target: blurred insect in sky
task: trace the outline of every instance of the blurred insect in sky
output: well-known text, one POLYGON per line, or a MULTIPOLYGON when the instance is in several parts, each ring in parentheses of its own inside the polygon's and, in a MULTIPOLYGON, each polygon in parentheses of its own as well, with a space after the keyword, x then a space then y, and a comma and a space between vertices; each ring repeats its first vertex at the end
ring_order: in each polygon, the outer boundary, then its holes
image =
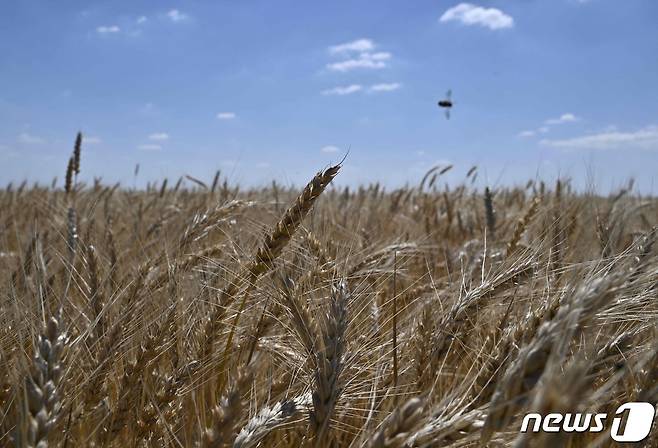
POLYGON ((445 99, 438 101, 438 106, 444 108, 445 110, 446 118, 450 120, 450 112, 453 105, 453 103, 451 97, 451 90, 448 90, 446 94, 445 99))

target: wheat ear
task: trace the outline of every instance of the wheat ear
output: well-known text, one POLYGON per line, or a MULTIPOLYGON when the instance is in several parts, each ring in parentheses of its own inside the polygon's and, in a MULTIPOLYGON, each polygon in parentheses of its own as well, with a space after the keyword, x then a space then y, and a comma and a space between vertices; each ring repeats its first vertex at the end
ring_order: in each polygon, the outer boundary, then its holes
POLYGON ((307 393, 292 399, 283 400, 270 407, 264 407, 242 428, 234 442, 233 448, 250 448, 255 446, 273 430, 289 421, 294 417, 310 406, 312 402, 311 393, 307 393))
POLYGON ((491 239, 495 239, 496 217, 494 208, 493 203, 493 195, 489 187, 486 187, 484 193, 484 200, 486 223, 488 233, 491 239))
POLYGON ((56 422, 61 408, 61 403, 59 393, 59 387, 63 372, 62 360, 67 338, 61 327, 61 311, 57 316, 53 316, 48 321, 44 333, 39 336, 31 372, 26 378, 26 395, 29 412, 28 417, 27 446, 32 447, 47 448, 49 434, 56 422))
POLYGON ((415 397, 409 400, 403 405, 395 409, 383 422, 379 430, 373 435, 368 444, 368 448, 402 448, 405 444, 411 433, 422 418, 424 404, 422 399, 415 397))
POLYGON ((343 369, 343 354, 345 346, 344 338, 348 323, 347 312, 347 307, 351 297, 345 282, 341 281, 338 285, 332 288, 330 311, 325 323, 322 336, 319 341, 322 345, 316 353, 315 388, 313 395, 313 410, 310 414, 311 427, 315 437, 315 448, 329 446, 331 442, 330 433, 330 421, 334 412, 336 403, 341 393, 340 382, 340 375, 343 369))
POLYGON ((541 200, 542 199, 538 196, 533 199, 529 208, 523 215, 516 224, 513 235, 507 245, 506 250, 506 256, 510 256, 517 248, 523 234, 538 210, 541 200))
POLYGON ((213 409, 213 424, 212 428, 206 429, 203 434, 202 445, 205 448, 219 448, 231 445, 236 435, 235 428, 241 419, 244 409, 243 395, 251 383, 252 376, 247 368, 244 372, 240 372, 226 394, 221 399, 220 404, 213 409))
MULTIPOLYGON (((255 281, 263 274, 271 269, 275 260, 281 253, 303 221, 317 199, 337 174, 342 165, 336 165, 319 172, 315 176, 306 186, 294 203, 285 213, 272 232, 266 236, 265 240, 244 272, 236 276, 221 293, 220 302, 206 322, 204 329, 203 358, 207 357, 212 350, 213 343, 221 320, 228 307, 246 281, 248 288, 252 288, 255 281)), ((244 307, 248 294, 245 295, 231 328, 236 328, 241 312, 244 307)), ((228 337, 226 347, 231 347, 233 332, 228 337)))
POLYGON ((305 217, 308 213, 317 199, 337 174, 341 167, 339 164, 317 173, 315 177, 307 184, 302 193, 296 200, 294 204, 288 209, 281 219, 276 225, 272 233, 266 236, 264 243, 258 250, 253 261, 249 266, 248 270, 250 274, 254 279, 261 275, 270 269, 274 261, 280 254, 302 222, 305 217))

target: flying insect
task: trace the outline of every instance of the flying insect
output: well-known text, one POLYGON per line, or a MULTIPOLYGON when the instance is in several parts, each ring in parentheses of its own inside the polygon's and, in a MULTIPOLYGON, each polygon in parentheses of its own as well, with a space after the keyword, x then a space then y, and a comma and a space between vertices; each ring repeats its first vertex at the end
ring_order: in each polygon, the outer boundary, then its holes
POLYGON ((445 109, 446 119, 450 119, 450 112, 453 105, 452 98, 451 100, 452 91, 448 90, 444 99, 437 102, 438 106, 445 109))

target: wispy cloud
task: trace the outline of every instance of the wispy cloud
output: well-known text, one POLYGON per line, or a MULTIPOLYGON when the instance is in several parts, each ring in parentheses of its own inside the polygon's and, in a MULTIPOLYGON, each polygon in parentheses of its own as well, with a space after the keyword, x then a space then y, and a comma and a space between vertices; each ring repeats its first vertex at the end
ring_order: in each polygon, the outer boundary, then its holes
POLYGON ((365 92, 372 93, 391 92, 399 89, 402 85, 396 82, 394 83, 381 83, 372 85, 366 88, 359 84, 355 84, 340 86, 325 90, 321 92, 324 95, 336 95, 343 96, 365 91, 365 92))
POLYGON ((142 24, 148 21, 148 18, 145 16, 141 16, 137 18, 136 23, 138 24, 142 24))
POLYGON ((330 54, 341 54, 353 52, 365 52, 372 51, 375 47, 373 41, 369 39, 360 39, 338 45, 330 46, 328 50, 330 54))
POLYGON ((137 149, 145 151, 158 151, 162 149, 161 145, 155 144, 142 144, 137 146, 137 149))
POLYGON ((169 139, 169 135, 167 133, 161 132, 159 133, 154 133, 148 136, 149 140, 156 141, 165 141, 169 139))
POLYGON ((475 25, 485 27, 494 30, 510 28, 514 27, 514 19, 509 15, 496 8, 487 8, 468 3, 460 3, 444 12, 439 21, 444 23, 447 22, 455 21, 468 26, 475 25))
POLYGON ((341 57, 345 59, 335 62, 331 62, 326 65, 327 69, 332 71, 345 72, 357 69, 382 69, 388 66, 388 62, 392 57, 391 52, 381 51, 374 52, 376 45, 371 39, 359 39, 354 41, 328 47, 329 54, 341 57))
POLYGON ((96 144, 100 144, 102 141, 99 137, 95 136, 83 136, 83 144, 91 145, 96 144))
POLYGON ((369 87, 369 91, 372 92, 389 92, 397 90, 401 88, 401 84, 396 82, 394 83, 385 83, 375 84, 369 87))
POLYGON ((40 144, 45 143, 45 140, 41 137, 30 134, 27 132, 22 132, 18 137, 17 139, 19 143, 28 144, 40 144))
POLYGON ((595 150, 618 149, 649 149, 658 150, 658 125, 651 125, 633 132, 619 132, 615 131, 592 134, 567 139, 555 140, 544 139, 539 142, 543 145, 563 149, 591 149, 595 150))
POLYGON ((221 112, 216 115, 217 119, 222 120, 231 120, 235 118, 236 118, 236 114, 233 112, 221 112))
POLYGON ((550 125, 555 125, 564 123, 575 122, 580 120, 580 118, 571 113, 565 113, 560 116, 561 117, 549 119, 545 120, 545 124, 550 125))
POLYGON ((337 62, 327 64, 327 68, 332 71, 345 72, 360 68, 371 69, 382 69, 388 66, 387 61, 391 59, 392 55, 388 52, 378 52, 376 53, 362 53, 358 55, 358 57, 337 62))
POLYGON ((167 16, 171 21, 176 23, 186 21, 189 17, 185 14, 181 12, 177 9, 171 9, 171 10, 167 12, 167 16))
POLYGON ((540 127, 535 130, 525 130, 517 134, 517 137, 523 138, 527 138, 535 136, 539 134, 545 134, 549 132, 552 126, 580 121, 580 118, 575 115, 571 113, 565 113, 560 116, 561 117, 548 119, 544 121, 544 125, 540 127))
POLYGON ((357 84, 353 84, 351 85, 343 86, 339 86, 329 89, 322 91, 322 95, 337 95, 342 96, 352 94, 358 92, 362 90, 362 86, 357 84))
POLYGON ((98 26, 96 29, 97 33, 102 34, 110 34, 119 33, 121 30, 119 26, 115 25, 112 25, 108 26, 98 26))
POLYGON ((335 146, 331 145, 328 145, 321 148, 321 152, 328 153, 334 153, 339 151, 339 148, 335 146))

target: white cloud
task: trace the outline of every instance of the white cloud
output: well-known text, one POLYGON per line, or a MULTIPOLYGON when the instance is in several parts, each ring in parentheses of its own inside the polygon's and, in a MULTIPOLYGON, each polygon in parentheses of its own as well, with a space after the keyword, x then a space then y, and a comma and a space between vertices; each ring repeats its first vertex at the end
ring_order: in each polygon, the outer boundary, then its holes
POLYGON ((360 68, 373 69, 382 69, 388 66, 388 62, 392 57, 392 53, 383 51, 374 52, 376 45, 371 39, 359 39, 354 41, 332 46, 328 50, 331 55, 341 56, 345 59, 337 62, 329 62, 326 66, 330 71, 346 72, 351 70, 360 68))
POLYGON ((549 119, 545 121, 545 124, 550 125, 554 125, 571 122, 575 122, 580 120, 580 118, 571 113, 564 113, 558 118, 549 119))
POLYGON ((46 141, 42 138, 34 135, 32 135, 26 132, 20 133, 17 139, 19 143, 28 144, 41 144, 45 142, 46 141))
POLYGON ((372 40, 368 39, 359 39, 354 41, 332 46, 329 47, 329 54, 340 54, 352 52, 365 52, 373 50, 375 46, 372 40))
POLYGON ((169 135, 166 133, 163 132, 159 133, 154 133, 148 136, 149 140, 156 141, 165 141, 169 139, 169 135))
POLYGON ((120 32, 120 30, 119 26, 115 25, 110 25, 112 26, 100 26, 96 28, 96 31, 100 34, 111 34, 120 32))
POLYGON ((371 86, 368 91, 375 92, 388 92, 397 90, 401 87, 401 83, 379 83, 381 84, 376 84, 371 86))
POLYGON ((500 10, 495 8, 486 8, 468 3, 461 3, 445 11, 439 20, 443 22, 457 21, 465 25, 477 25, 486 27, 492 30, 504 29, 513 27, 514 23, 514 19, 500 10))
POLYGON ((610 149, 628 149, 633 148, 658 150, 658 126, 654 125, 645 127, 634 132, 620 132, 616 131, 604 132, 566 139, 558 140, 550 140, 546 139, 539 141, 543 145, 563 149, 595 149, 599 150, 610 149))
POLYGON ((387 67, 387 61, 391 59, 392 55, 388 52, 379 52, 375 53, 360 53, 357 58, 354 58, 342 61, 327 64, 327 68, 333 71, 346 72, 357 68, 380 69, 387 67))
POLYGON ((374 61, 366 59, 351 59, 349 60, 333 63, 328 64, 327 68, 333 71, 346 72, 354 69, 361 68, 377 69, 381 69, 386 67, 385 63, 381 61, 374 61))
POLYGON ((338 86, 331 89, 326 90, 322 91, 322 95, 341 95, 339 96, 347 95, 358 92, 362 90, 362 86, 357 84, 353 84, 346 86, 338 86))
POLYGON ((216 115, 217 119, 222 120, 230 120, 236 118, 236 114, 233 112, 221 112, 216 115))
POLYGON ((335 146, 331 145, 328 145, 321 148, 321 151, 325 153, 334 153, 339 151, 339 148, 335 146))
POLYGON ((137 146, 137 149, 145 151, 158 151, 162 149, 163 148, 159 145, 155 144, 142 144, 137 146))
POLYGON ((565 113, 560 116, 561 117, 545 120, 545 125, 540 127, 535 130, 527 130, 520 132, 517 136, 521 138, 527 138, 535 136, 539 134, 545 134, 549 132, 551 128, 547 125, 557 125, 565 123, 580 121, 580 118, 571 113, 565 113))
POLYGON ((99 144, 103 141, 98 137, 94 136, 83 136, 83 144, 88 144, 86 145, 95 144, 99 144))
POLYGON ((148 21, 148 18, 145 16, 140 16, 136 21, 137 24, 142 24, 148 21))
POLYGON ((391 53, 387 52, 378 52, 373 54, 369 53, 362 53, 359 58, 379 61, 388 60, 392 57, 391 53))
POLYGON ((180 22, 184 21, 188 19, 187 15, 182 13, 178 10, 177 9, 173 9, 169 11, 168 10, 167 16, 171 21, 176 22, 180 22))

